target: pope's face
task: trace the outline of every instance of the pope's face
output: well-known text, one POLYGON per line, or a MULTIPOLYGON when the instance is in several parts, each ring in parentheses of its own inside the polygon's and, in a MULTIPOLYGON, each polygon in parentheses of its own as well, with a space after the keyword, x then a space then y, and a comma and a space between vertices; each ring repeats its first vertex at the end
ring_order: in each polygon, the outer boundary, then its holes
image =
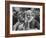
POLYGON ((25 18, 25 22, 29 22, 30 21, 31 22, 34 17, 34 15, 32 15, 32 11, 28 10, 27 12, 26 10, 25 18))
POLYGON ((25 22, 27 22, 31 20, 32 18, 33 17, 29 14, 26 14, 25 17, 25 22))

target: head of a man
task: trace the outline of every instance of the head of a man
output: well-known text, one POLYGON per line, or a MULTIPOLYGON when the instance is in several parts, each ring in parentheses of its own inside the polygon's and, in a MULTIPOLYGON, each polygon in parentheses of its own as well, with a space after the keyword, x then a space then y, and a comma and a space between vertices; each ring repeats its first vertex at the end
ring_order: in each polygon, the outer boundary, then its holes
POLYGON ((25 22, 31 22, 35 15, 33 12, 32 14, 32 10, 27 10, 29 11, 25 11, 25 22))
POLYGON ((17 16, 20 22, 22 23, 26 20, 23 19, 25 19, 25 15, 24 12, 20 11, 17 15, 19 16, 17 16))

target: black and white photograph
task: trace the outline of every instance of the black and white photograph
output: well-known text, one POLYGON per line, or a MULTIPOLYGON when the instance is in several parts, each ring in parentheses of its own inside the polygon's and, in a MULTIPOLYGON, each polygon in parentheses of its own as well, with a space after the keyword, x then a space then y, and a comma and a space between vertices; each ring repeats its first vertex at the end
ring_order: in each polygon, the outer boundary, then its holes
POLYGON ((36 29, 40 30, 40 17, 39 12, 40 14, 40 8, 31 8, 19 7, 12 7, 13 16, 12 20, 13 18, 12 22, 13 20, 12 24, 13 22, 12 28, 13 32, 14 30, 17 31, 20 30, 18 31, 27 30, 36 29))

